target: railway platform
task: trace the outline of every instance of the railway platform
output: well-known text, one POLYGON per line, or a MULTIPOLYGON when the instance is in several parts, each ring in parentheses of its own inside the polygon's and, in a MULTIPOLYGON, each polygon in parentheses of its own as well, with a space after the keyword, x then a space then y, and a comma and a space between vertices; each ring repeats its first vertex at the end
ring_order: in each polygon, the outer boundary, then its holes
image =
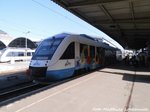
POLYGON ((10 62, 6 63, 0 63, 0 76, 1 76, 11 73, 25 70, 25 68, 26 70, 29 65, 29 62, 31 61, 22 61, 24 62, 20 62, 8 63, 10 62))
POLYGON ((8 87, 24 82, 28 81, 28 79, 25 75, 25 72, 29 65, 29 61, 26 61, 24 62, 7 63, 0 63, 0 89, 2 89, 8 87))
POLYGON ((150 73, 149 68, 137 68, 133 67, 116 65, 117 66, 112 66, 98 70, 73 80, 64 83, 51 88, 52 87, 46 87, 48 88, 44 90, 36 93, 36 94, 25 95, 25 97, 20 98, 10 103, 10 102, 0 107, 0 112, 150 112, 150 93, 150 73))

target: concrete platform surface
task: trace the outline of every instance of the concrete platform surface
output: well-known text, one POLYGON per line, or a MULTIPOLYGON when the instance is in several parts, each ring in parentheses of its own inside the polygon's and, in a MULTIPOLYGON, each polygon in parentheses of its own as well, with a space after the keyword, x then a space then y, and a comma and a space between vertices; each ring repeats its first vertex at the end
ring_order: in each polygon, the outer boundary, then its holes
POLYGON ((24 62, 16 62, 12 64, 10 63, 0 63, 0 76, 6 75, 10 73, 21 71, 26 70, 28 67, 30 62, 28 61, 24 62))
POLYGON ((137 112, 150 112, 150 93, 150 85, 149 81, 141 80, 136 80, 136 73, 133 68, 126 70, 128 69, 123 69, 119 67, 120 68, 107 68, 96 71, 87 75, 71 81, 65 83, 30 96, 25 97, 7 105, 3 106, 0 108, 0 112, 125 112, 125 109, 128 109, 129 112, 135 112, 134 109, 137 112))
POLYGON ((29 80, 29 79, 25 74, 26 69, 29 67, 29 61, 25 61, 27 62, 16 62, 12 64, 10 63, 0 63, 0 90, 5 88, 13 86, 21 83, 28 82, 29 80))

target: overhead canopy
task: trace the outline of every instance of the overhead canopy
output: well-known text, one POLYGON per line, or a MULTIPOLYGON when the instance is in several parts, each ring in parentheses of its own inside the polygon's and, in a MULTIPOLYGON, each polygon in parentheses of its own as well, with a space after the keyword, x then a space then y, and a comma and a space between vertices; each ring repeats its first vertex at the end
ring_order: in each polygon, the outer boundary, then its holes
POLYGON ((124 48, 128 48, 139 49, 145 47, 148 40, 150 40, 150 0, 52 0, 56 3, 60 5, 66 9, 89 23, 107 34, 112 38, 121 44, 124 48))

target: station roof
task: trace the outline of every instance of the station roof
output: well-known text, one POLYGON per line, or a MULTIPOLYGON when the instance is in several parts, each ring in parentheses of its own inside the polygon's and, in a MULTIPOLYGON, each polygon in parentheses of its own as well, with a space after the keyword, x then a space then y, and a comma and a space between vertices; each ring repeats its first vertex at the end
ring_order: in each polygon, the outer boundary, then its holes
POLYGON ((7 34, 7 33, 1 30, 0 29, 0 34, 7 34))
POLYGON ((29 39, 25 40, 27 39, 24 37, 19 37, 15 39, 9 43, 8 47, 14 47, 21 48, 25 48, 26 46, 27 43, 27 48, 35 49, 37 46, 33 43, 35 42, 33 42, 29 39), (27 42, 26 43, 26 41, 27 41, 27 42))
POLYGON ((74 14, 92 25, 100 30, 104 32, 119 43, 125 48, 139 49, 145 47, 148 40, 150 40, 150 0, 53 0, 53 1, 61 6, 74 14))
POLYGON ((14 39, 10 36, 5 32, 1 30, 0 31, 0 46, 3 47, 8 45, 8 44, 14 39))

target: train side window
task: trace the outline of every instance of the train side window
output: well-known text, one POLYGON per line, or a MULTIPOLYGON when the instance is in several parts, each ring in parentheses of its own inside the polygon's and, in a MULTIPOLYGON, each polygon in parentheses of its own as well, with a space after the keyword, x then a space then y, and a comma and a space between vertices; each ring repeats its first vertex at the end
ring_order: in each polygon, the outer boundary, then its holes
POLYGON ((27 52, 27 56, 31 56, 31 52, 27 52))
POLYGON ((15 56, 13 57, 18 56, 18 52, 12 52, 12 56, 15 56))
POLYGON ((24 56, 24 52, 18 52, 18 56, 24 56))
POLYGON ((81 58, 87 58, 88 54, 88 45, 82 44, 80 44, 80 54, 81 58))
POLYGON ((95 47, 94 46, 90 46, 90 54, 91 58, 94 58, 95 56, 95 47))
POLYGON ((13 56, 13 52, 8 52, 6 56, 7 57, 12 57, 13 56))
POLYGON ((34 52, 31 53, 33 57, 34 53, 34 52))
POLYGON ((98 56, 100 55, 100 48, 98 46, 96 51, 98 56))
POLYGON ((75 46, 74 42, 70 44, 67 48, 63 54, 60 59, 74 59, 75 57, 75 46))

